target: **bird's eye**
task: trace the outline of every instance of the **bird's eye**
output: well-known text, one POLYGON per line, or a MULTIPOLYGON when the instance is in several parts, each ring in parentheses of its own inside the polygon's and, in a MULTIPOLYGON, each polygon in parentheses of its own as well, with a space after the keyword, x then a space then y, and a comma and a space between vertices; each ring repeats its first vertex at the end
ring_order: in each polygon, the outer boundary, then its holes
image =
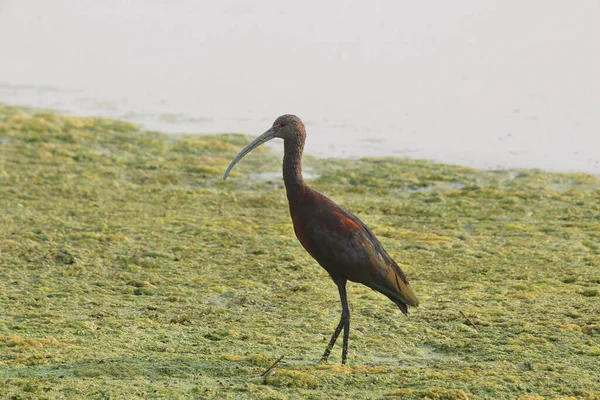
POLYGON ((281 128, 285 127, 285 123, 281 123, 277 126, 280 128, 281 128))

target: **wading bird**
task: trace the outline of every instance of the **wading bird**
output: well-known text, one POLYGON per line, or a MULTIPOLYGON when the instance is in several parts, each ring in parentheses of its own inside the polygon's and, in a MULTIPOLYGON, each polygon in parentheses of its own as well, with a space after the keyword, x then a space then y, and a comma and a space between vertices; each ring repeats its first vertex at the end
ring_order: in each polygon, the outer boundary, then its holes
POLYGON ((405 275, 394 260, 389 256, 373 233, 362 221, 323 195, 311 189, 303 180, 301 170, 301 161, 306 135, 304 124, 296 115, 283 115, 276 119, 272 127, 244 148, 233 160, 222 178, 226 179, 233 167, 247 154, 255 148, 272 139, 279 138, 284 139, 283 177, 295 234, 304 248, 328 273, 338 288, 342 307, 341 318, 320 361, 326 362, 333 347, 343 327, 344 330, 342 356, 342 364, 346 364, 350 323, 350 313, 347 300, 346 285, 348 280, 361 283, 383 294, 396 304, 404 314, 408 313, 408 306, 417 306, 419 302, 405 275))

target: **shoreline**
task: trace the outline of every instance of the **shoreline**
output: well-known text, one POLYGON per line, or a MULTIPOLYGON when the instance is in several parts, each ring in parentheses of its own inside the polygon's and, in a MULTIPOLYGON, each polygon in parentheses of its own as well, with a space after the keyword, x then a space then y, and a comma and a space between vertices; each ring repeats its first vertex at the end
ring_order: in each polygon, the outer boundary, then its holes
MULTIPOLYGON (((442 135, 434 135, 432 141, 426 141, 414 133, 387 133, 375 131, 369 133, 373 137, 367 137, 368 127, 363 131, 356 127, 334 126, 327 122, 306 120, 308 134, 305 154, 323 158, 361 159, 367 157, 397 157, 455 165, 484 170, 515 169, 538 169, 549 172, 567 173, 576 172, 590 173, 600 177, 600 157, 596 154, 579 154, 580 150, 564 145, 563 155, 559 145, 553 145, 543 152, 533 152, 534 144, 526 144, 527 140, 521 139, 522 144, 515 144, 513 148, 506 144, 517 139, 510 134, 501 136, 489 142, 470 142, 468 138, 477 139, 472 135, 457 139, 465 144, 458 146, 446 139, 437 146, 434 140, 442 135)), ((237 132, 252 136, 258 136, 273 122, 267 118, 253 119, 248 117, 232 118, 215 118, 199 116, 189 116, 184 113, 139 111, 121 112, 117 103, 109 106, 110 102, 94 101, 90 103, 79 103, 74 100, 59 100, 58 107, 52 107, 53 101, 50 96, 37 98, 42 107, 38 108, 66 115, 82 117, 93 116, 123 120, 140 125, 144 129, 150 131, 160 131, 170 135, 212 135, 224 132, 237 132)), ((55 91, 61 93, 60 89, 40 88, 33 86, 26 90, 42 90, 51 94, 55 91)), ((280 149, 282 145, 276 142, 266 145, 273 149, 280 149)), ((540 146, 548 146, 548 140, 540 141, 540 146)), ((126 110, 129 106, 125 103, 120 105, 126 110)), ((21 107, 37 109, 26 105, 21 107)))

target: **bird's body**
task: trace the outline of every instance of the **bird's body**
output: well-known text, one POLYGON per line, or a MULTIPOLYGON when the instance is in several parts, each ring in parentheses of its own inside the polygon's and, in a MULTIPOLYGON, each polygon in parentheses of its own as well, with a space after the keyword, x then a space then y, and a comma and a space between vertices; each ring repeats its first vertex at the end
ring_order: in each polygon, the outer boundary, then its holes
POLYGON ((345 289, 347 280, 361 283, 385 295, 397 305, 403 313, 408 314, 408 306, 418 306, 418 300, 405 275, 395 262, 387 253, 375 236, 363 222, 328 198, 310 188, 302 179, 301 162, 306 132, 304 126, 298 117, 291 115, 283 115, 277 119, 271 128, 240 152, 232 162, 225 174, 224 180, 235 164, 254 148, 271 139, 277 137, 284 139, 283 176, 295 233, 302 246, 329 274, 338 287, 342 306, 342 317, 321 360, 326 361, 343 327, 344 333, 342 363, 346 362, 347 355, 350 315, 345 289))
POLYGON ((293 199, 289 203, 295 233, 298 239, 309 254, 327 271, 334 281, 344 279, 363 284, 385 295, 398 305, 403 313, 407 314, 407 305, 416 306, 418 301, 409 284, 405 275, 385 250, 371 231, 362 221, 323 195, 304 185, 300 191, 294 193, 293 199))

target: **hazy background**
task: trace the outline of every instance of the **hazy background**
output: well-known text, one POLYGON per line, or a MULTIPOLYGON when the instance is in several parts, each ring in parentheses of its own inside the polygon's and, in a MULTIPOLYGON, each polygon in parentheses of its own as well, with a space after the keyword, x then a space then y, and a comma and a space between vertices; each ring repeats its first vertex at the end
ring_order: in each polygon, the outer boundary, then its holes
POLYGON ((600 1, 477 0, 435 1, 307 1, 291 3, 271 0, 239 1, 147 0, 0 0, 0 102, 53 108, 76 114, 102 115, 137 121, 149 128, 177 132, 241 132, 259 135, 282 113, 294 113, 303 118, 309 131, 307 151, 316 155, 345 157, 389 155, 428 159, 483 168, 532 167, 565 171, 587 171, 600 174, 600 1))

